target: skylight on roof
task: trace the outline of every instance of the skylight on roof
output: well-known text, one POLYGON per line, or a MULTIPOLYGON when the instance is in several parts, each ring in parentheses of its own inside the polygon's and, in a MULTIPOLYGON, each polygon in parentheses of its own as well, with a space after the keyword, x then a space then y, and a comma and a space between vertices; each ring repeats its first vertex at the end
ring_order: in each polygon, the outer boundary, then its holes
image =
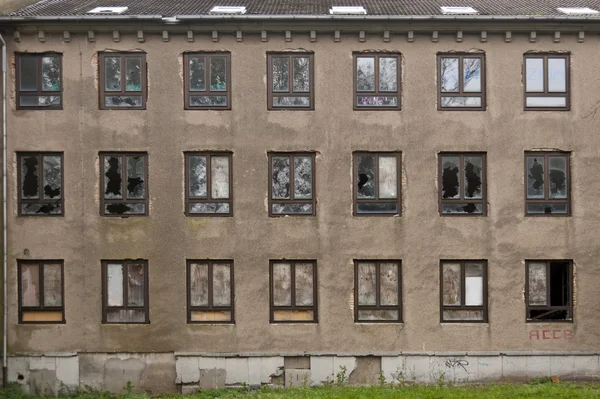
POLYGON ((97 7, 93 9, 87 12, 87 13, 94 14, 121 14, 128 10, 128 7, 97 7))
POLYGON ((478 14, 478 11, 471 7, 467 7, 459 6, 460 7, 452 6, 442 6, 441 9, 443 14, 451 15, 454 14, 467 15, 474 14, 478 14))
POLYGON ((246 12, 246 7, 242 6, 214 6, 210 11, 211 14, 245 14, 246 12))
POLYGON ((567 7, 563 8, 557 8, 558 11, 568 15, 582 15, 599 14, 599 11, 586 7, 567 7))
POLYGON ((367 13, 366 9, 362 6, 332 6, 329 12, 330 12, 331 15, 366 15, 367 13))

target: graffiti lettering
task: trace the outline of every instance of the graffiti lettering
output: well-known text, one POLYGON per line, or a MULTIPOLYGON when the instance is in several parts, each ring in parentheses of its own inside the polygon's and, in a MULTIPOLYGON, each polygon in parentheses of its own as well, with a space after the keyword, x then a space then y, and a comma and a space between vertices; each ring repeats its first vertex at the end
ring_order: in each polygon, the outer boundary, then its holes
POLYGON ((454 369, 458 367, 462 368, 465 372, 467 372, 466 368, 469 364, 470 363, 466 360, 462 359, 458 359, 450 358, 452 359, 448 359, 445 363, 446 368, 452 368, 454 369))
POLYGON ((562 340, 560 339, 568 340, 573 338, 575 336, 571 330, 530 330, 529 333, 529 339, 532 340, 562 340))

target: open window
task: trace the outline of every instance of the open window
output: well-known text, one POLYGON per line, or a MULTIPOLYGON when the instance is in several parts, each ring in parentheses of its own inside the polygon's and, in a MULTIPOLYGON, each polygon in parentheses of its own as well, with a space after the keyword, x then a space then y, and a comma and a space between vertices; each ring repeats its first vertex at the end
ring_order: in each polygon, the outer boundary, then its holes
POLYGON ((573 303, 572 260, 531 260, 526 262, 526 297, 527 311, 526 318, 528 322, 545 321, 573 321, 573 303))

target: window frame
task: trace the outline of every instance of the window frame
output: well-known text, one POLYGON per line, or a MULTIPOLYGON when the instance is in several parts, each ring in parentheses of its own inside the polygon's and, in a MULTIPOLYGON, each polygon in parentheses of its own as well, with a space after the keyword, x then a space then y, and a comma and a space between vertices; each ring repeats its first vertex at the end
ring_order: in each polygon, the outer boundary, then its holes
POLYGON ((310 51, 286 52, 273 52, 269 51, 267 54, 267 110, 272 111, 288 110, 289 111, 315 111, 315 93, 314 60, 314 52, 310 51), (293 58, 309 58, 309 91, 296 93, 293 90, 293 58), (289 90, 286 92, 273 92, 273 58, 277 57, 287 57, 289 61, 288 79, 289 83, 289 90), (309 97, 309 107, 291 106, 273 106, 273 99, 280 96, 283 97, 309 97))
POLYGON ((99 110, 147 110, 147 105, 148 81, 147 76, 148 72, 146 54, 145 52, 139 52, 102 51, 98 52, 99 74, 98 78, 99 90, 99 110), (126 59, 136 57, 141 57, 141 83, 142 91, 126 91, 124 81, 126 74, 121 73, 121 91, 105 91, 106 82, 105 69, 105 57, 120 57, 120 65, 121 71, 126 71, 126 59), (142 101, 141 106, 123 107, 118 107, 106 106, 105 99, 108 96, 141 96, 142 101))
POLYGON ((571 176, 571 169, 570 165, 571 159, 571 152, 557 151, 524 151, 524 158, 524 213, 526 217, 568 217, 572 216, 571 185, 572 185, 571 176), (549 196, 550 192, 549 175, 549 163, 548 159, 552 156, 562 156, 566 158, 567 195, 567 199, 550 199, 549 196), (528 199, 527 195, 528 185, 527 181, 529 171, 527 165, 527 158, 532 156, 543 157, 544 161, 544 199, 528 199), (543 204, 550 203, 565 203, 567 206, 567 213, 528 213, 528 204, 535 204, 537 203, 543 204))
POLYGON ((64 199, 65 195, 64 182, 64 152, 53 151, 43 152, 45 151, 37 152, 24 151, 26 152, 17 152, 17 177, 18 199, 17 203, 18 207, 18 216, 21 217, 64 217, 65 213, 64 208, 64 199), (61 198, 59 199, 61 212, 58 214, 24 214, 22 211, 22 204, 37 203, 50 204, 55 203, 58 200, 44 199, 43 158, 45 156, 60 156, 61 162, 61 198), (23 156, 33 156, 38 156, 38 165, 41 165, 38 174, 38 187, 39 199, 24 199, 23 196, 22 174, 23 172, 21 162, 23 156))
POLYGON ((147 152, 120 152, 103 151, 99 152, 100 186, 100 216, 107 217, 119 217, 123 218, 130 217, 144 217, 149 215, 149 186, 148 181, 149 173, 148 169, 149 163, 147 152), (127 156, 140 156, 144 155, 144 172, 145 194, 144 199, 128 199, 127 180, 127 156), (104 157, 107 156, 121 157, 122 199, 105 199, 105 183, 106 178, 104 168, 104 157), (114 214, 106 213, 105 206, 108 203, 122 203, 126 204, 131 203, 140 203, 145 202, 145 214, 114 214))
POLYGON ((271 324, 318 324, 318 310, 319 306, 318 297, 318 284, 317 259, 287 259, 269 259, 269 319, 271 324), (295 293, 296 289, 295 280, 296 275, 295 271, 297 263, 313 264, 313 306, 295 306, 296 298, 295 293), (274 300, 273 267, 275 263, 290 263, 290 286, 291 306, 274 306, 274 300), (291 311, 313 311, 313 320, 274 320, 274 313, 276 310, 291 311))
POLYGON ((467 216, 470 217, 487 217, 487 152, 438 152, 438 211, 440 216, 461 217, 467 216), (464 158, 471 156, 482 156, 482 183, 481 187, 482 199, 467 199, 465 195, 465 177, 464 158), (460 158, 459 173, 459 189, 460 199, 442 199, 443 183, 443 166, 442 157, 447 157, 449 156, 456 156, 460 158), (443 204, 466 203, 482 204, 482 213, 443 213, 443 204))
POLYGON ((353 182, 353 216, 364 217, 370 217, 374 216, 379 217, 402 217, 402 151, 353 151, 352 156, 353 182), (379 157, 382 156, 396 155, 397 181, 397 199, 379 199, 379 178, 379 157), (374 179, 376 183, 375 188, 375 199, 358 199, 358 185, 357 181, 358 177, 358 169, 359 165, 356 158, 364 155, 372 155, 376 157, 376 161, 374 179), (398 213, 358 213, 358 203, 397 203, 398 213))
POLYGON ((527 259, 525 262, 526 279, 525 277, 525 323, 574 323, 574 285, 573 264, 573 260, 567 259, 527 259), (550 301, 550 286, 549 282, 550 274, 550 264, 554 262, 567 263, 568 265, 568 273, 567 273, 569 280, 568 288, 569 306, 538 306, 529 304, 529 267, 530 263, 546 263, 546 293, 547 301, 550 301), (529 314, 530 310, 543 310, 552 309, 548 313, 558 310, 567 310, 568 314, 570 317, 566 319, 543 319, 533 318, 529 318, 529 314))
POLYGON ((317 205, 315 188, 316 189, 316 152, 268 152, 268 213, 269 217, 283 217, 288 216, 297 217, 316 216, 316 205, 317 205), (294 161, 295 157, 311 157, 312 187, 312 199, 308 200, 296 200, 295 198, 294 188, 295 166, 294 161), (272 199, 273 183, 273 165, 272 161, 273 157, 287 157, 290 161, 290 199, 272 199), (287 213, 275 214, 272 210, 272 205, 277 203, 292 204, 312 204, 312 213, 301 214, 287 213))
POLYGON ((233 152, 227 151, 186 151, 184 154, 185 198, 185 215, 189 217, 233 217, 233 199, 234 195, 233 190, 233 152), (213 156, 227 156, 229 160, 229 199, 212 199, 212 184, 211 161, 213 156), (203 156, 207 157, 207 194, 206 198, 194 197, 190 197, 189 193, 190 185, 189 156, 203 156), (229 203, 229 213, 191 213, 189 210, 192 203, 214 203, 216 202, 225 203, 229 203))
POLYGON ((484 259, 440 259, 439 266, 440 322, 442 324, 471 323, 482 324, 489 323, 488 269, 488 261, 484 259), (456 306, 444 305, 443 300, 443 269, 444 263, 459 263, 461 266, 461 306, 456 306), (483 301, 483 306, 469 306, 464 304, 466 300, 466 263, 481 263, 483 266, 483 285, 482 289, 483 301), (445 311, 457 311, 455 310, 470 311, 483 311, 483 316, 482 320, 444 320, 443 313, 445 311))
POLYGON ((538 53, 527 53, 523 54, 522 76, 523 78, 523 106, 525 111, 570 111, 571 99, 570 57, 571 53, 547 52, 542 52, 538 53), (565 82, 566 90, 564 93, 556 92, 548 92, 548 60, 552 58, 561 59, 565 59, 565 82), (527 92, 527 66, 526 62, 528 58, 543 58, 544 80, 543 84, 544 88, 543 92, 527 92), (564 107, 527 107, 527 97, 564 97, 566 106, 564 107))
POLYGON ((209 110, 232 110, 231 87, 231 54, 229 51, 215 52, 184 52, 184 110, 202 111, 209 110), (225 72, 226 76, 226 91, 212 91, 210 88, 210 63, 215 55, 217 57, 226 57, 226 63, 225 72), (205 61, 205 73, 206 90, 202 91, 194 91, 190 90, 190 76, 189 63, 190 57, 204 57, 205 61), (190 105, 190 97, 195 95, 200 96, 208 96, 212 95, 219 96, 224 96, 228 99, 225 106, 209 106, 203 107, 190 105), (206 62, 208 59, 210 62, 206 62))
POLYGON ((234 259, 186 259, 186 274, 187 324, 235 324, 235 288, 234 259), (199 263, 208 264, 208 300, 209 304, 206 306, 191 306, 191 265, 194 263, 199 263), (230 288, 231 296, 230 300, 231 306, 217 306, 213 305, 213 286, 214 282, 213 277, 213 264, 229 264, 230 270, 230 288), (214 311, 216 310, 229 311, 231 314, 231 321, 192 321, 192 312, 197 311, 214 311))
POLYGON ((487 111, 486 72, 486 54, 482 52, 471 53, 467 52, 438 52, 436 57, 437 63, 437 111, 487 111), (442 92, 441 65, 442 58, 459 58, 459 92, 442 92), (481 61, 481 92, 464 92, 464 58, 479 58, 481 61), (442 97, 481 97, 481 107, 442 107, 442 97))
POLYGON ((15 59, 16 63, 15 72, 16 108, 18 110, 63 110, 63 94, 64 90, 63 69, 63 54, 59 52, 48 51, 48 52, 31 53, 25 52, 15 52, 15 59), (60 78, 60 91, 43 91, 41 85, 42 58, 46 56, 55 56, 59 58, 60 78), (38 70, 36 75, 37 91, 21 91, 20 82, 20 73, 21 60, 26 57, 33 57, 37 58, 37 66, 38 70), (20 101, 21 97, 34 96, 46 96, 54 94, 60 97, 60 104, 47 106, 21 106, 20 101))
POLYGON ((131 324, 135 325, 150 324, 149 313, 149 273, 148 260, 142 259, 125 259, 117 260, 113 259, 109 260, 101 260, 102 278, 102 324, 112 325, 117 324, 131 324), (127 304, 128 292, 126 273, 130 264, 142 264, 144 268, 144 306, 142 307, 130 306, 127 304), (108 292, 108 263, 121 264, 123 268, 123 306, 108 306, 108 301, 109 297, 108 292), (135 310, 139 310, 143 309, 145 314, 145 322, 107 322, 107 310, 116 309, 127 310, 131 309, 135 310))
POLYGON ((18 324, 66 324, 65 309, 65 297, 64 264, 64 260, 57 259, 53 260, 43 259, 45 260, 29 259, 17 259, 17 271, 18 275, 17 279, 18 287, 17 291, 18 297, 18 324), (43 270, 46 264, 60 264, 61 270, 61 292, 62 306, 44 306, 44 290, 45 282, 43 278, 44 275, 43 270), (32 307, 23 305, 22 296, 22 266, 25 264, 37 264, 39 269, 39 277, 40 285, 38 294, 40 306, 32 307), (46 311, 58 311, 62 312, 62 321, 23 321, 23 311, 45 312, 46 311))
POLYGON ((354 259, 354 288, 353 292, 354 298, 354 323, 397 324, 403 324, 403 293, 402 288, 403 284, 402 265, 402 259, 354 259), (381 290, 380 287, 381 281, 380 263, 396 263, 398 270, 398 305, 380 305, 381 290), (359 296, 358 271, 360 263, 375 263, 376 271, 376 288, 375 286, 376 301, 376 305, 359 305, 359 296), (359 320, 358 315, 359 310, 387 310, 398 311, 398 320, 359 320))
POLYGON ((358 111, 366 110, 371 111, 375 110, 380 111, 398 111, 402 109, 402 64, 402 54, 398 52, 353 52, 353 64, 354 68, 353 73, 353 110, 358 111), (357 60, 362 57, 375 57, 375 91, 357 91, 357 85, 358 81, 357 76, 357 60), (394 92, 380 92, 379 87, 379 58, 392 58, 392 57, 397 59, 396 77, 397 81, 397 90, 394 92), (397 106, 357 106, 357 98, 366 96, 373 96, 386 97, 397 96, 397 106))

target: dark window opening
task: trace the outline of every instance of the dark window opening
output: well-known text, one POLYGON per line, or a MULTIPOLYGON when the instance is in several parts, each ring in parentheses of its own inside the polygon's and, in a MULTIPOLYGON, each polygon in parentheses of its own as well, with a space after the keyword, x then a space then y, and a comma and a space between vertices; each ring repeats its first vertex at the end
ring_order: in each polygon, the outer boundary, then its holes
POLYGON ((353 156, 354 164, 353 168, 354 180, 354 216, 367 216, 371 215, 382 216, 392 216, 401 214, 401 153, 397 152, 384 153, 364 152, 355 152, 353 156))
POLYGON ((486 191, 486 159, 484 153, 459 153, 455 154, 449 153, 443 153, 439 155, 439 181, 440 195, 439 206, 441 215, 485 215, 487 210, 486 191))
POLYGON ((572 321, 572 263, 569 261, 527 261, 527 282, 526 286, 527 296, 527 321, 559 320, 566 321, 572 321))
POLYGON ((63 153, 18 153, 19 197, 19 216, 62 216, 64 204, 63 187, 63 153))
POLYGON ((570 154, 562 152, 551 153, 541 152, 525 152, 526 198, 526 215, 533 216, 554 215, 563 216, 567 216, 571 214, 570 203, 570 154))
POLYGON ((101 198, 101 215, 106 216, 144 216, 148 214, 148 182, 147 154, 143 153, 115 153, 111 154, 107 153, 100 153, 101 172, 100 176, 101 198))

